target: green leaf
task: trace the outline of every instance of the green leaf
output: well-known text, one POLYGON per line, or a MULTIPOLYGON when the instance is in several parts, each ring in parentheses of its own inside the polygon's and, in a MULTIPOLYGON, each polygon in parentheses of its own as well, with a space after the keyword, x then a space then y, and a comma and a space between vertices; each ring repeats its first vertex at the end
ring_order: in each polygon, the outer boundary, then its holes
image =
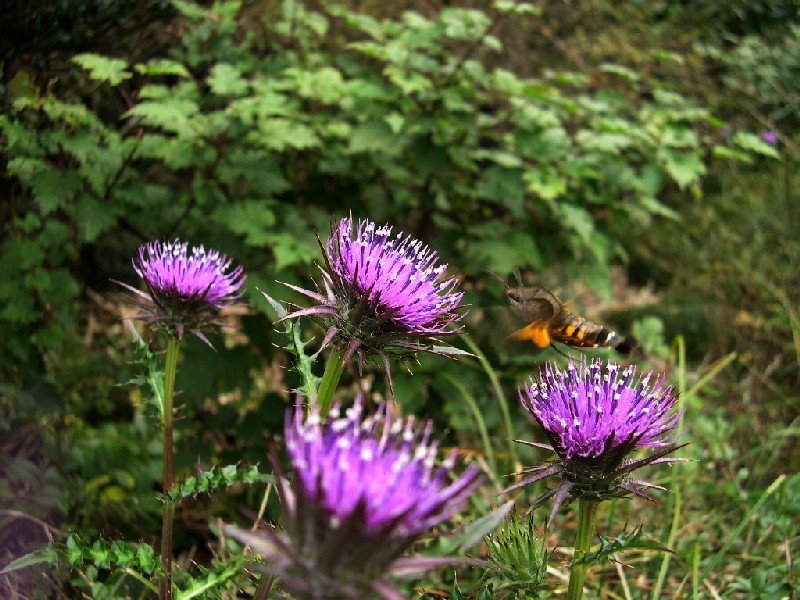
POLYGON ((54 96, 47 96, 42 107, 50 119, 54 121, 61 121, 66 125, 76 127, 87 126, 96 127, 101 126, 97 115, 86 106, 82 104, 76 104, 66 103, 59 100, 54 96))
POLYGON ((469 241, 466 250, 466 254, 468 262, 477 264, 494 272, 509 273, 519 268, 528 267, 538 269, 543 266, 543 260, 534 238, 529 232, 516 229, 509 230, 505 227, 498 227, 494 221, 484 224, 471 227, 469 232, 471 236, 477 236, 477 239, 469 241))
POLYGON ((662 203, 654 196, 645 195, 645 196, 640 197, 640 202, 643 208, 650 214, 662 216, 675 221, 680 221, 680 214, 676 211, 662 203))
POLYGON ((689 127, 679 126, 670 126, 664 131, 660 141, 662 145, 677 148, 683 148, 689 150, 699 147, 699 141, 697 135, 694 130, 689 127))
POLYGON ((143 543, 138 545, 136 549, 138 563, 141 570, 147 574, 154 572, 159 562, 156 558, 156 553, 152 546, 143 543))
POLYGON ((737 161, 745 163, 752 163, 752 157, 748 152, 720 145, 715 145, 713 149, 713 157, 737 161))
POLYGON ((222 96, 240 96, 246 94, 248 90, 248 83, 242 76, 239 70, 228 64, 221 63, 214 65, 208 77, 207 82, 212 92, 222 96))
POLYGON ((471 9, 457 8, 445 8, 440 15, 441 22, 445 27, 445 32, 448 37, 461 40, 477 40, 481 38, 487 30, 491 24, 491 20, 483 11, 471 9))
POLYGON ((451 589, 449 596, 450 600, 467 600, 465 596, 461 592, 455 580, 451 589))
POLYGON ((119 540, 115 540, 112 544, 110 550, 113 562, 117 563, 119 566, 124 568, 130 566, 136 555, 136 551, 135 548, 128 544, 119 540))
POLYGON ((567 189, 567 181, 555 169, 545 166, 534 169, 528 169, 523 173, 523 178, 527 185, 527 189, 545 200, 553 200, 563 195, 567 189))
POLYGON ((191 141, 187 139, 168 137, 158 134, 144 134, 136 154, 143 158, 153 158, 162 160, 167 167, 176 171, 190 167, 196 161, 195 149, 191 141))
POLYGON ((251 134, 257 142, 269 148, 279 151, 289 148, 306 149, 320 146, 321 142, 315 132, 309 127, 301 123, 282 118, 267 118, 259 122, 259 131, 251 134))
POLYGON ((190 19, 201 20, 211 20, 211 9, 207 9, 194 2, 183 0, 171 0, 171 4, 184 16, 190 19))
POLYGON ((125 117, 141 117, 143 123, 161 128, 166 131, 173 132, 183 138, 193 138, 197 136, 196 129, 193 125, 192 120, 199 111, 199 107, 194 101, 177 97, 169 97, 159 101, 148 101, 142 102, 125 113, 125 117))
POLYGON ((0 572, 0 574, 4 574, 45 562, 54 565, 57 563, 57 555, 56 550, 50 545, 40 550, 35 551, 20 557, 8 563, 0 572))
POLYGON ((383 33, 383 23, 368 15, 354 12, 346 7, 335 4, 331 4, 325 8, 333 15, 344 20, 348 27, 354 28, 359 30, 374 38, 381 38, 383 33))
POLYGON ((336 103, 341 98, 345 91, 344 78, 339 70, 329 66, 315 70, 287 69, 286 74, 294 79, 297 93, 303 97, 330 104, 336 103))
POLYGON ((525 197, 525 186, 522 178, 523 168, 507 168, 494 165, 483 170, 478 181, 474 185, 473 193, 475 197, 502 204, 512 217, 522 219, 525 215, 524 201, 525 197))
POLYGON ((270 296, 265 292, 259 290, 263 296, 267 301, 275 312, 279 320, 284 318, 288 313, 287 309, 281 303, 270 296))
POLYGON ((110 547, 105 540, 97 539, 88 550, 88 555, 96 567, 102 568, 106 568, 110 567, 111 561, 110 547))
POLYGON ((631 82, 637 82, 641 80, 641 76, 634 70, 624 66, 610 63, 605 63, 600 65, 599 69, 601 72, 613 74, 617 75, 631 82))
POLYGON ((49 214, 73 201, 73 196, 83 186, 83 182, 76 170, 72 169, 60 171, 42 160, 33 158, 14 158, 8 162, 8 172, 17 175, 21 183, 29 187, 33 190, 36 202, 44 216, 49 214))
POLYGON ((252 484, 257 483, 274 483, 275 479, 273 475, 260 472, 257 466, 227 465, 223 467, 215 467, 208 471, 203 471, 194 476, 187 477, 176 485, 169 491, 168 496, 173 501, 203 493, 206 494, 240 483, 252 484))
POLYGON ((300 264, 307 265, 312 263, 315 255, 313 248, 317 246, 310 246, 305 239, 299 239, 297 235, 292 233, 279 232, 271 234, 270 239, 269 246, 275 258, 275 269, 280 270, 295 264, 300 264))
POLYGON ((69 564, 73 566, 81 562, 83 558, 83 551, 79 537, 75 534, 70 534, 66 543, 66 554, 69 564))
POLYGON ((99 497, 99 502, 102 504, 119 504, 124 503, 128 495, 125 489, 116 485, 105 487, 99 497))
POLYGON ((233 563, 217 571, 209 571, 205 573, 200 577, 196 577, 192 579, 185 589, 178 590, 175 595, 175 600, 190 600, 196 598, 210 598, 223 597, 218 595, 228 581, 240 575, 243 569, 243 564, 247 558, 243 556, 233 560, 233 563))
POLYGON ((645 164, 641 169, 633 184, 634 189, 647 196, 654 197, 658 195, 662 188, 664 181, 664 174, 655 164, 645 164))
POLYGON ((450 357, 475 357, 475 355, 471 353, 453 346, 446 346, 434 344, 430 346, 430 352, 438 355, 450 357))
POLYGON ((406 95, 416 94, 430 90, 434 88, 434 84, 430 78, 424 76, 420 73, 396 66, 389 66, 384 69, 385 76, 406 95))
POLYGON ((658 88, 653 90, 654 97, 657 103, 668 106, 681 107, 686 105, 686 98, 678 93, 658 88))
POLYGON ((745 150, 772 158, 779 159, 781 155, 775 147, 767 143, 757 135, 745 132, 737 132, 734 138, 733 142, 738 146, 745 150))
POLYGON ((220 164, 217 170, 219 180, 229 186, 235 186, 245 194, 265 200, 289 190, 291 186, 285 177, 280 165, 261 149, 232 149, 220 164))
POLYGON ((192 77, 187 69, 182 63, 168 59, 155 59, 142 64, 137 64, 134 68, 137 72, 147 76, 161 76, 170 75, 185 78, 192 77))
POLYGON ((138 96, 140 101, 147 99, 154 100, 161 100, 168 99, 175 94, 175 90, 169 86, 161 84, 146 84, 141 89, 138 96))
POLYGON ((397 155, 403 148, 402 138, 396 135, 390 126, 383 118, 379 120, 373 120, 362 123, 355 127, 351 134, 349 151, 355 153, 364 153, 381 152, 390 155, 397 155))
POLYGON ((583 242, 588 245, 591 241, 595 228, 591 214, 585 209, 576 205, 563 202, 553 205, 553 211, 563 226, 574 231, 583 242))
POLYGON ((631 328, 631 333, 639 342, 644 351, 649 355, 653 355, 666 358, 669 353, 669 348, 665 341, 663 320, 655 316, 646 316, 634 322, 631 328))
POLYGON ((8 89, 15 98, 38 98, 39 96, 38 87, 27 73, 23 72, 18 72, 7 84, 8 89))
POLYGON ((80 228, 82 241, 89 242, 93 242, 101 234, 111 229, 116 225, 117 219, 116 212, 120 207, 106 203, 102 203, 95 198, 86 194, 82 194, 78 200, 75 209, 75 216, 80 228))
POLYGON ((485 159, 490 160, 503 167, 512 168, 522 166, 523 163, 521 157, 511 152, 499 150, 491 150, 483 148, 480 148, 472 152, 472 158, 479 161, 485 159))
POLYGON ((625 149, 633 145, 633 139, 627 135, 616 133, 605 133, 589 130, 580 130, 576 136, 576 140, 585 150, 601 152, 618 155, 625 149))
POLYGON ((85 53, 74 56, 72 60, 83 68, 89 71, 89 75, 92 79, 100 81, 105 81, 113 85, 118 85, 133 76, 127 69, 128 66, 125 60, 104 57, 96 54, 89 53, 85 53))
POLYGON ((464 552, 483 540, 486 536, 493 532, 506 518, 514 506, 514 500, 510 500, 495 509, 463 527, 460 531, 456 533, 453 540, 457 546, 460 552, 464 552))
POLYGON ((231 205, 222 203, 212 216, 216 221, 222 223, 234 233, 243 236, 245 244, 258 247, 266 245, 270 241, 270 237, 274 232, 274 227, 276 219, 272 205, 262 200, 247 200, 231 205))
POLYGON ((643 534, 641 527, 631 532, 624 532, 614 539, 603 538, 601 535, 599 547, 595 550, 588 552, 582 557, 573 561, 573 566, 578 565, 590 565, 605 559, 615 560, 614 555, 619 552, 635 549, 648 550, 653 550, 661 552, 672 552, 669 548, 643 534))
POLYGON ((514 134, 514 146, 516 151, 541 163, 562 159, 572 151, 572 140, 566 131, 560 124, 557 116, 548 110, 532 109, 525 107, 517 117, 521 121, 520 127, 514 134))
POLYGON ((493 3, 493 7, 500 12, 523 15, 523 14, 536 15, 540 15, 543 9, 540 7, 527 2, 521 2, 518 0, 495 0, 493 3))
POLYGON ((694 183, 706 172, 706 168, 700 157, 695 154, 682 152, 668 148, 662 148, 659 153, 659 156, 662 161, 667 172, 682 190, 694 183))

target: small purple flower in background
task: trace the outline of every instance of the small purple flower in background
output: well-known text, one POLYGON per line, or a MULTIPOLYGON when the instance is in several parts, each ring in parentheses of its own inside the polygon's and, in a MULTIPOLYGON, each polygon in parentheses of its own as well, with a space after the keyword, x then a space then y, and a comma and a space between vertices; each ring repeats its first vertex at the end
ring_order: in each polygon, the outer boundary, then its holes
POLYGON ((778 137, 776 133, 770 130, 765 130, 761 136, 762 140, 768 144, 773 146, 777 145, 778 141, 778 137))
POLYGON ((281 534, 269 527, 254 532, 226 525, 225 531, 268 559, 263 571, 280 577, 284 587, 299 598, 310 600, 341 598, 403 598, 387 580, 386 575, 407 575, 466 560, 447 558, 400 558, 426 530, 448 519, 463 505, 482 479, 481 469, 472 464, 457 479, 450 478, 456 461, 454 452, 438 468, 434 465, 439 443, 431 440, 432 423, 417 423, 414 418, 391 419, 384 404, 374 416, 365 416, 362 402, 359 398, 354 406, 341 415, 338 406, 332 409, 326 422, 315 410, 305 418, 301 408, 287 412, 285 437, 293 478, 290 484, 280 476, 277 458, 272 457, 273 466, 278 474, 278 490, 281 500, 284 530, 281 534))
POLYGON ((524 407, 543 429, 551 446, 529 442, 522 443, 555 451, 559 460, 554 464, 539 466, 525 470, 527 477, 505 491, 510 491, 554 475, 561 476, 561 483, 534 501, 534 508, 555 496, 549 522, 553 519, 566 498, 598 501, 613 497, 623 497, 631 493, 650 499, 642 490, 647 488, 666 489, 628 476, 631 472, 647 465, 679 461, 683 459, 663 458, 678 448, 674 445, 674 429, 682 414, 671 412, 677 398, 671 386, 665 387, 663 375, 651 384, 652 372, 639 378, 635 366, 622 367, 610 361, 606 364, 597 359, 589 364, 583 359, 578 363, 571 361, 566 371, 548 364, 538 383, 532 380, 520 390, 520 398, 524 407), (637 460, 626 458, 637 448, 661 449, 651 455, 637 460))
POLYGON ((241 294, 241 289, 246 277, 242 266, 231 269, 232 260, 215 250, 207 250, 201 245, 190 250, 187 243, 176 240, 172 242, 153 242, 139 247, 137 258, 133 258, 133 268, 146 284, 148 294, 124 284, 126 288, 136 293, 144 301, 139 303, 144 312, 138 317, 149 323, 155 323, 164 328, 174 337, 181 339, 186 331, 190 331, 208 343, 200 329, 204 326, 215 323, 219 310, 234 304, 241 294))
POLYGON ((286 285, 318 302, 316 306, 295 311, 283 318, 293 318, 305 315, 316 317, 327 330, 322 347, 332 342, 345 350, 345 361, 356 351, 362 363, 366 351, 373 351, 382 357, 388 373, 388 353, 425 351, 443 354, 455 353, 454 349, 442 345, 438 337, 460 333, 460 329, 451 327, 466 315, 459 311, 463 294, 454 292, 458 282, 455 278, 443 278, 447 264, 438 264, 438 255, 422 243, 401 233, 392 236, 392 227, 388 225, 379 226, 368 220, 359 221, 354 230, 353 218, 344 218, 332 231, 324 250, 325 265, 322 271, 325 294, 286 285))

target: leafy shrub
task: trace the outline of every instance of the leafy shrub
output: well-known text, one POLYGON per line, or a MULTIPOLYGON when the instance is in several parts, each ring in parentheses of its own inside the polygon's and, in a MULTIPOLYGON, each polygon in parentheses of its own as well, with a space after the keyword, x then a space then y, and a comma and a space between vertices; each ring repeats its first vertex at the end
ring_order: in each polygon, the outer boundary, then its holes
MULTIPOLYGON (((3 369, 22 364, 39 371, 36 361, 68 343, 62 332, 77 328, 81 318, 77 303, 90 281, 104 288, 104 276, 123 274, 125 250, 143 241, 182 232, 276 271, 310 263, 315 251, 303 233, 327 228, 328 215, 356 209, 378 220, 393 220, 412 232, 430 229, 461 257, 459 267, 468 272, 486 268, 504 272, 527 267, 541 270, 557 262, 583 267, 600 287, 607 282, 607 262, 621 253, 614 232, 674 213, 657 199, 669 184, 697 192, 715 125, 708 113, 674 92, 656 89, 650 102, 635 106, 619 93, 592 90, 585 75, 545 71, 536 79, 521 79, 505 69, 488 67, 479 59, 501 50, 488 15, 478 10, 446 9, 434 20, 409 11, 399 20, 379 20, 332 5, 325 14, 301 7, 260 18, 268 33, 264 36, 240 23, 240 2, 226 1, 207 7, 177 1, 187 29, 172 57, 129 65, 125 59, 83 54, 73 60, 90 78, 43 94, 21 73, 14 79, 14 108, 0 120, 8 151, 12 188, 9 235, 0 249, 4 271, 0 328, 10 347, 3 369)), ((624 79, 636 74, 609 65, 605 69, 624 79)), ((515 10, 500 2, 495 10, 515 10)))

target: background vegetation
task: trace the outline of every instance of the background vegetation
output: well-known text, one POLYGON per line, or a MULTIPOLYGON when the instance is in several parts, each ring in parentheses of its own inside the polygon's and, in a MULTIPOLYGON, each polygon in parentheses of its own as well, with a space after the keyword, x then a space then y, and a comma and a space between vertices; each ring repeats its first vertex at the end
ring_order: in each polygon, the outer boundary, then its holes
MULTIPOLYGON (((514 401, 516 384, 552 354, 510 356, 481 330, 490 306, 502 305, 502 288, 485 270, 555 287, 584 315, 637 335, 644 343, 636 362, 669 372, 683 391, 688 464, 667 472, 663 481, 676 491, 655 506, 621 501, 601 521, 637 525, 675 550, 671 558, 643 551, 589 572, 589 583, 602 597, 788 597, 797 583, 798 435, 800 368, 800 206, 796 191, 800 33, 799 4, 790 1, 660 2, 276 2, 104 2, 73 0, 46 7, 14 2, 4 26, 0 126, 3 154, 0 256, 0 441, 1 564, 66 531, 114 539, 157 539, 159 527, 160 449, 151 411, 136 385, 119 385, 140 375, 125 322, 131 305, 113 279, 134 284, 130 258, 143 242, 176 236, 224 250, 247 268, 250 308, 229 316, 237 329, 211 350, 199 343, 190 345, 179 370, 178 471, 184 475, 216 465, 265 463, 264 433, 279 432, 295 379, 256 287, 290 300, 275 279, 307 286, 331 219, 349 214, 395 225, 434 246, 463 280, 472 308, 468 331, 489 358, 496 387, 478 362, 425 359, 408 373, 395 368, 395 393, 403 410, 436 418, 451 441, 484 455, 479 425, 484 424, 494 441, 498 477, 534 460, 524 449, 510 450, 497 399, 501 389, 511 399, 514 433, 531 436, 532 429, 514 401)), ((210 528, 217 517, 238 521, 238 506, 258 507, 264 487, 236 485, 226 492, 187 498, 178 511, 176 550, 185 566, 207 565, 224 552, 210 528)), ((49 574, 52 591, 102 595, 106 583, 98 573, 49 574)), ((34 569, 3 577, 3 595, 32 596, 43 584, 34 569)), ((385 395, 385 381, 369 372, 372 394, 385 395)), ((429 590, 450 589, 447 579, 430 581, 429 590)))

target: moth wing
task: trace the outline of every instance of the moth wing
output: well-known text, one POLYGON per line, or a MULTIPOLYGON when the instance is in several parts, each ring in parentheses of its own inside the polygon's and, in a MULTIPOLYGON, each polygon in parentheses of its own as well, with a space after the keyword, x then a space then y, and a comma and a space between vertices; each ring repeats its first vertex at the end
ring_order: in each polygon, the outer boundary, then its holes
POLYGON ((521 341, 530 341, 539 348, 546 348, 552 343, 549 328, 551 322, 559 311, 559 305, 547 298, 532 298, 522 306, 517 306, 517 313, 527 321, 526 325, 510 334, 508 338, 521 341))
POLYGON ((551 337, 548 330, 547 322, 532 322, 520 329, 512 333, 509 338, 520 341, 530 341, 539 348, 547 348, 551 343, 551 337))
POLYGON ((539 298, 532 298, 523 305, 519 305, 515 306, 515 310, 523 320, 529 323, 537 322, 548 323, 556 316, 560 309, 560 305, 548 298, 541 297, 539 298))

